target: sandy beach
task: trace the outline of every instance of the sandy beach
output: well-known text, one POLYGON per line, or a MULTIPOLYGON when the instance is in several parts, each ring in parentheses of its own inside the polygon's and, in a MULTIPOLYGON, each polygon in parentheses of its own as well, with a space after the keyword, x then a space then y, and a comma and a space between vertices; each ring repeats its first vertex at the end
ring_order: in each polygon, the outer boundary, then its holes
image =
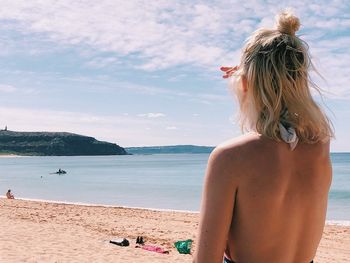
POLYGON ((15 154, 0 154, 0 158, 10 158, 19 157, 23 157, 15 154))
MULTIPOLYGON (((193 213, 169 211, 158 211, 142 209, 94 206, 65 204, 20 200, 9 200, 0 198, 0 262, 147 262, 191 262, 193 256, 179 254, 172 244, 178 240, 195 239, 198 225, 198 213, 193 213), (169 250, 169 254, 160 254, 135 247, 136 236, 143 235, 147 244, 153 244, 169 250), (125 237, 131 242, 129 247, 120 247, 109 243, 109 240, 117 237, 125 237)), ((333 262, 342 263, 349 262, 350 256, 350 226, 327 225, 315 259, 316 263, 326 263, 333 262)), ((194 242, 192 251, 196 250, 194 242)))

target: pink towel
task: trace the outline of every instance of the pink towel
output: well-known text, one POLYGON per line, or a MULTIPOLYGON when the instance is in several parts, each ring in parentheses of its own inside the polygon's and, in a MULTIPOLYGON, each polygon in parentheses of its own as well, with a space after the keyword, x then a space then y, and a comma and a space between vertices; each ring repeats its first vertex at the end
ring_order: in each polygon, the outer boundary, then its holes
POLYGON ((144 245, 143 244, 142 249, 155 252, 163 254, 167 254, 170 252, 163 249, 160 247, 155 246, 151 245, 144 245))

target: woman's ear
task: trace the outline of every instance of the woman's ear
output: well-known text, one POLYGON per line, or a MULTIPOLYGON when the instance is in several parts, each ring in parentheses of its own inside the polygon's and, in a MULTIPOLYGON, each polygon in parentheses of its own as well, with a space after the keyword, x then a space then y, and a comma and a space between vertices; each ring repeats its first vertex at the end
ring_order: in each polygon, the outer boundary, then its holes
POLYGON ((246 76, 242 75, 241 77, 242 85, 243 92, 246 93, 248 91, 248 87, 247 80, 246 76))

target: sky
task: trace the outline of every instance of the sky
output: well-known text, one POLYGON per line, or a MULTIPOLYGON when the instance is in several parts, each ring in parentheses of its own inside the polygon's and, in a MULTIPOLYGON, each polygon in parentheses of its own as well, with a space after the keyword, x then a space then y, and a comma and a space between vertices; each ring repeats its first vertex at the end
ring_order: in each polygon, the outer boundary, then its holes
POLYGON ((350 34, 350 1, 296 1, 228 1, 224 0, 204 1, 160 0, 156 1, 138 0, 62 1, 44 0, 0 0, 0 127, 7 125, 9 130, 24 131, 63 131, 92 136, 98 139, 113 142, 125 147, 136 146, 190 144, 214 146, 241 133, 237 120, 237 103, 228 90, 227 80, 223 80, 219 67, 238 64, 242 47, 246 38, 255 30, 262 27, 274 27, 274 15, 289 6, 301 20, 301 29, 296 34, 308 43, 312 59, 323 79, 312 73, 313 78, 324 91, 324 103, 328 114, 334 125, 336 136, 331 145, 331 151, 350 151, 350 92, 349 88, 350 34))

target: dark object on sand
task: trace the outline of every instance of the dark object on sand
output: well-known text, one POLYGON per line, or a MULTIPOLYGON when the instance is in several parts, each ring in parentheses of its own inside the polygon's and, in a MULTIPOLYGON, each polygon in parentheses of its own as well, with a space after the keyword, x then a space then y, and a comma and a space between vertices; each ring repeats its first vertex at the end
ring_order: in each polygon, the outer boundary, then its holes
POLYGON ((120 246, 129 246, 129 241, 125 238, 116 238, 118 239, 113 239, 109 241, 110 243, 120 246))
POLYGON ((136 244, 140 244, 143 245, 144 243, 144 241, 143 236, 138 236, 136 240, 136 244))

